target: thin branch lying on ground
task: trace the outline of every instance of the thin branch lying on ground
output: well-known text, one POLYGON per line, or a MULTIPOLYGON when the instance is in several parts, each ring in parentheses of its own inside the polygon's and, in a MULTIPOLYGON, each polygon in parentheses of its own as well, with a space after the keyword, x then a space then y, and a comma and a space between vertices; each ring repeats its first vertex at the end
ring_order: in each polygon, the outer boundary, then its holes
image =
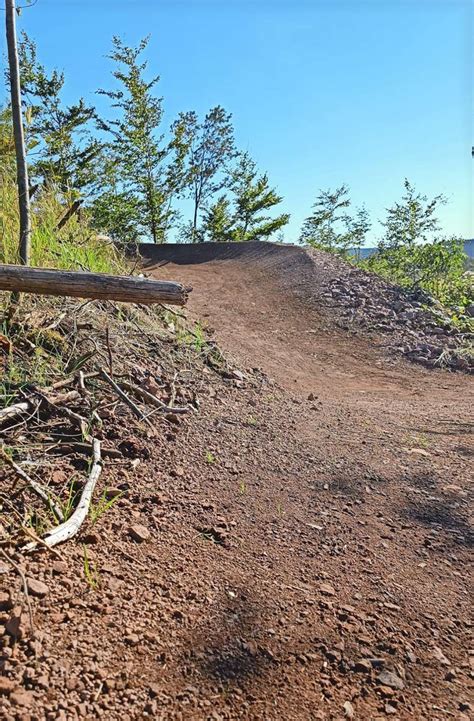
POLYGON ((14 461, 9 457, 0 444, 0 457, 14 470, 18 477, 25 481, 30 488, 51 508, 57 519, 61 522, 65 519, 61 511, 51 498, 51 494, 39 483, 33 479, 14 461))
MULTIPOLYGON (((57 545, 71 538, 77 534, 88 514, 90 505, 95 487, 102 470, 101 450, 100 441, 97 439, 93 439, 93 450, 92 467, 87 481, 84 487, 78 504, 75 510, 70 517, 66 521, 50 531, 44 536, 43 541, 47 546, 52 547, 57 545)), ((24 550, 29 551, 34 550, 37 546, 37 542, 32 542, 26 546, 24 550)))
POLYGON ((12 419, 29 412, 32 408, 31 402, 27 401, 19 402, 7 407, 0 410, 0 423, 4 422, 8 420, 12 419))
POLYGON ((145 416, 135 403, 130 399, 113 379, 109 375, 103 368, 100 372, 100 376, 111 386, 116 393, 123 401, 133 412, 140 420, 144 420, 145 416))
POLYGON ((166 404, 149 392, 127 381, 121 380, 119 385, 132 393, 133 393, 142 400, 146 401, 165 412, 170 412, 178 414, 189 413, 193 410, 190 406, 178 407, 166 404))
MULTIPOLYGON (((46 394, 37 390, 36 394, 49 405, 56 409, 60 414, 65 416, 72 421, 75 426, 79 428, 84 439, 88 441, 92 440, 86 419, 68 408, 58 404, 57 400, 49 398, 46 394)), ((73 391, 78 398, 80 395, 77 391, 73 391)))

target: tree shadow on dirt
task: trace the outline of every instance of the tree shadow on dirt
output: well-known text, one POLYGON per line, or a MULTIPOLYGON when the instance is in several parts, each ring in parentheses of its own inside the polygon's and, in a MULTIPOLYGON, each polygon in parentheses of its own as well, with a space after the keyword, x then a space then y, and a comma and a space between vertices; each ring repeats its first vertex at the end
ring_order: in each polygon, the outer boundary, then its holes
POLYGON ((258 642, 264 635, 261 618, 263 601, 252 598, 248 589, 236 589, 223 595, 218 604, 218 608, 208 617, 198 629, 194 629, 193 636, 190 641, 188 653, 200 674, 213 681, 238 685, 253 678, 260 676, 272 658, 258 642))
POLYGON ((405 427, 406 431, 419 434, 439 435, 442 436, 472 435, 474 432, 474 423, 448 420, 445 421, 439 420, 436 428, 430 427, 419 428, 417 427, 405 427))
POLYGON ((474 545, 474 533, 467 520, 461 512, 450 505, 448 500, 427 500, 415 502, 410 502, 402 511, 401 516, 407 520, 417 523, 434 530, 443 531, 444 540, 449 541, 449 545, 463 546, 470 548, 474 545))

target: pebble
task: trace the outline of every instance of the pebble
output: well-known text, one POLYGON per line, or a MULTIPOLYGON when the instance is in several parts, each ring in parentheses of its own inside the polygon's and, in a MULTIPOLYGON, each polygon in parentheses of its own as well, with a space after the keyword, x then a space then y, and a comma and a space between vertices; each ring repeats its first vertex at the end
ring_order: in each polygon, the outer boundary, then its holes
POLYGON ((140 642, 140 637, 136 634, 131 633, 124 637, 124 641, 127 645, 131 646, 135 646, 139 644, 140 642))
POLYGON ((12 692, 16 685, 14 681, 10 679, 4 677, 0 677, 0 694, 4 695, 8 695, 12 692))
POLYGON ((26 691, 18 690, 20 691, 15 691, 10 694, 10 702, 15 705, 24 706, 30 706, 33 702, 33 697, 31 693, 26 691))
POLYGON ((394 689, 399 690, 403 690, 405 686, 404 681, 395 673, 390 671, 384 670, 377 677, 377 682, 382 685, 394 689))
POLYGON ((150 532, 147 527, 139 524, 136 524, 129 527, 128 532, 129 534, 135 541, 140 543, 149 540, 151 536, 150 532))
POLYGON ((439 647, 435 646, 433 649, 433 654, 434 656, 442 665, 449 666, 451 665, 451 663, 448 658, 447 658, 439 647))
POLYGON ((40 598, 45 597, 49 592, 49 587, 43 582, 33 578, 26 578, 27 584, 28 593, 33 596, 40 598))
POLYGON ((332 585, 328 583, 322 583, 319 587, 320 592, 324 594, 324 595, 333 596, 337 593, 336 592, 332 585))
POLYGON ((358 659, 354 664, 354 669, 356 672, 369 673, 370 673, 372 669, 372 665, 370 661, 365 659, 358 659))

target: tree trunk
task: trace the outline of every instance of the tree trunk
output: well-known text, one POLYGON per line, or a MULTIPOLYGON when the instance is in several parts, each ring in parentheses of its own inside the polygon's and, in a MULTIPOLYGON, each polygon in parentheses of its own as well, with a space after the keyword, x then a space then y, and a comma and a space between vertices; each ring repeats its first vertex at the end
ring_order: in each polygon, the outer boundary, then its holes
POLYGON ((198 213, 198 202, 199 201, 195 200, 194 209, 193 221, 192 232, 192 243, 196 242, 197 225, 198 213))
POLYGON ((30 196, 24 134, 23 130, 19 65, 16 35, 15 0, 6 0, 6 31, 8 54, 13 127, 16 157, 20 223, 19 256, 22 264, 28 265, 30 258, 30 243, 31 231, 30 208, 30 196))
POLYGON ((67 271, 38 268, 25 268, 21 266, 7 265, 0 265, 0 290, 48 295, 98 299, 146 304, 163 303, 182 306, 186 304, 188 291, 183 285, 170 281, 155 280, 133 276, 117 276, 87 272, 67 271))

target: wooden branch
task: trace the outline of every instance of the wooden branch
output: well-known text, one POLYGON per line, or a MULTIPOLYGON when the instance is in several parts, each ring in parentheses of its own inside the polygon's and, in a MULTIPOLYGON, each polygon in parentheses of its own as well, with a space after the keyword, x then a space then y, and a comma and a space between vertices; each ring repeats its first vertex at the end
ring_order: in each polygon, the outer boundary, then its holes
MULTIPOLYGON (((44 543, 49 547, 55 546, 71 538, 77 534, 81 527, 87 516, 95 487, 102 470, 100 441, 93 438, 93 464, 87 481, 84 487, 78 504, 74 512, 66 521, 50 531, 43 538, 44 543)), ((26 546, 25 550, 33 550, 37 545, 34 541, 26 546)))
POLYGON ((67 224, 67 223, 74 214, 78 212, 82 203, 84 202, 83 199, 76 199, 72 204, 67 210, 61 218, 56 226, 56 230, 58 231, 67 224))
POLYGON ((129 406, 132 411, 140 420, 144 420, 144 415, 140 409, 136 405, 124 392, 114 380, 108 375, 106 371, 102 369, 100 372, 100 376, 112 387, 115 392, 126 405, 129 406))
POLYGON ((58 397, 57 399, 48 397, 44 392, 37 390, 36 395, 43 401, 56 410, 62 415, 66 416, 80 430, 84 440, 92 441, 92 437, 90 436, 87 421, 82 416, 66 407, 64 407, 59 404, 69 397, 76 399, 81 395, 76 391, 72 391, 63 395, 58 397))
POLYGON ((28 401, 20 402, 7 407, 0 410, 0 423, 1 423, 26 413, 32 409, 32 404, 28 401))
POLYGON ((28 268, 12 265, 0 265, 0 290, 58 296, 66 296, 147 304, 161 303, 165 302, 173 305, 184 306, 187 300, 187 290, 183 285, 170 281, 164 281, 132 276, 118 276, 86 272, 67 271, 37 268, 28 268))
POLYGON ((120 386, 133 393, 142 400, 151 404, 165 412, 180 414, 192 412, 193 409, 190 406, 178 407, 171 405, 167 405, 151 393, 126 381, 120 381, 120 386))
POLYGON ((15 472, 19 477, 26 482, 39 497, 47 503, 60 522, 63 520, 63 515, 59 507, 54 503, 48 490, 39 483, 33 479, 17 464, 5 452, 0 445, 0 456, 15 472))

